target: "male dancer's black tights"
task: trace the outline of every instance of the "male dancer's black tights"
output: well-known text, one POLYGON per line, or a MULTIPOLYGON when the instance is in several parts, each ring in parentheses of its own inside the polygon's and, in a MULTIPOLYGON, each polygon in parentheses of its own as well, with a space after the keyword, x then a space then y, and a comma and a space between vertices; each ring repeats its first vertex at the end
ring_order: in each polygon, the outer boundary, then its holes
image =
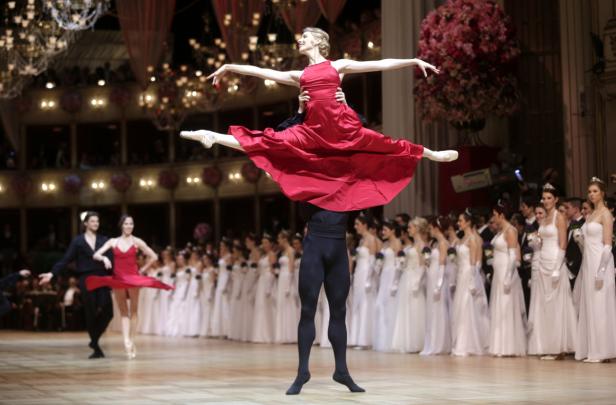
POLYGON ((94 356, 98 356, 102 357, 102 352, 99 346, 99 340, 113 317, 113 306, 109 288, 104 287, 91 291, 87 290, 85 284, 86 275, 80 276, 79 285, 80 289, 85 311, 86 328, 90 338, 90 347, 95 350, 94 356))
POLYGON ((303 251, 299 273, 299 293, 301 301, 301 316, 298 328, 298 344, 299 358, 298 377, 286 393, 290 395, 298 394, 304 384, 310 379, 309 366, 309 356, 315 337, 315 325, 314 320, 321 287, 324 282, 325 292, 329 303, 330 315, 328 334, 335 355, 335 367, 334 380, 345 385, 353 392, 364 392, 361 388, 354 383, 349 374, 346 361, 347 337, 346 322, 346 303, 350 287, 349 266, 346 243, 346 230, 347 214, 322 210, 313 214, 308 224, 308 231, 303 241, 303 251))

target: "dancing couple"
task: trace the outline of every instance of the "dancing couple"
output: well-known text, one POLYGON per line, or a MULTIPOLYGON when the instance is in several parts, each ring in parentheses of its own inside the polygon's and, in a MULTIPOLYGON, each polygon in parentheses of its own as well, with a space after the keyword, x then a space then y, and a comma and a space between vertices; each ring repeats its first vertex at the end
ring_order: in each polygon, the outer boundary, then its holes
POLYGON ((308 57, 309 65, 302 71, 278 71, 247 65, 225 64, 209 76, 217 86, 225 73, 245 74, 301 88, 300 100, 305 101, 305 112, 297 124, 278 132, 270 128, 258 132, 239 126, 229 126, 229 135, 203 130, 181 132, 182 137, 200 142, 208 149, 216 143, 245 152, 256 165, 270 174, 280 187, 283 193, 291 199, 309 204, 310 209, 299 276, 299 291, 301 302, 301 317, 298 328, 299 367, 296 379, 287 392, 288 396, 299 394, 304 384, 310 380, 309 363, 310 352, 315 336, 314 319, 320 288, 324 284, 331 315, 328 333, 335 356, 334 380, 346 386, 351 392, 365 392, 351 379, 346 362, 347 332, 345 322, 347 298, 350 286, 350 279, 345 239, 349 211, 358 210, 389 203, 411 180, 418 162, 422 157, 439 162, 453 161, 459 156, 455 150, 433 151, 403 139, 395 140, 369 129, 363 127, 356 113, 344 103, 339 102, 336 95, 345 74, 390 70, 414 66, 418 68, 427 76, 428 72, 440 73, 437 68, 419 59, 389 59, 362 62, 345 59, 331 61, 327 59, 330 47, 328 34, 319 28, 305 28, 298 42, 299 52, 308 57))
POLYGON ((94 350, 89 358, 94 359, 105 357, 99 344, 99 340, 113 317, 113 307, 110 292, 112 288, 122 317, 122 331, 126 353, 129 360, 136 357, 134 338, 137 322, 139 288, 144 287, 167 289, 174 288, 153 278, 140 275, 139 271, 144 272, 157 260, 157 256, 147 244, 132 234, 134 227, 133 217, 122 215, 119 224, 121 236, 110 239, 97 233, 100 223, 98 212, 89 211, 82 214, 81 218, 85 232, 73 239, 63 258, 55 264, 50 272, 39 275, 41 285, 49 282, 71 263, 75 262, 75 271, 79 277, 79 286, 84 303, 86 318, 86 326, 90 339, 89 347, 94 350), (139 250, 149 258, 141 270, 137 264, 137 254, 139 250), (113 268, 112 275, 107 274, 113 268))

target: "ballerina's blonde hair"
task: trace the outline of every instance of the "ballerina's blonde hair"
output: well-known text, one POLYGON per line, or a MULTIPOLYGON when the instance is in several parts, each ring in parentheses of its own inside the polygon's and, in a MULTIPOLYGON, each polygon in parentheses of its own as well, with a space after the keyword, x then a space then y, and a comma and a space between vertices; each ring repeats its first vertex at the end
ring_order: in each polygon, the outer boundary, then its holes
POLYGON ((303 33, 308 32, 312 34, 316 39, 320 40, 318 47, 320 53, 323 57, 327 57, 330 51, 329 34, 323 30, 319 28, 313 27, 307 27, 303 29, 303 33))

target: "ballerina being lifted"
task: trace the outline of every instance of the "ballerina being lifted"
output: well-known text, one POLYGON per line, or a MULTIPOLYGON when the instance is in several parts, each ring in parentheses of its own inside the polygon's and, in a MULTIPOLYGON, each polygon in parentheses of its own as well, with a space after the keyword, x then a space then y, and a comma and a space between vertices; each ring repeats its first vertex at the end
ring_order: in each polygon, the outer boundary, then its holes
POLYGON ((356 113, 336 95, 343 74, 395 69, 410 66, 418 66, 426 76, 429 71, 440 73, 436 67, 417 59, 387 59, 379 61, 359 62, 344 59, 333 62, 326 59, 329 51, 329 35, 319 28, 306 28, 298 43, 300 52, 308 57, 309 65, 302 71, 283 72, 246 65, 224 65, 210 76, 217 85, 222 75, 227 72, 250 75, 301 88, 300 107, 303 112, 303 122, 280 131, 269 128, 262 131, 253 131, 240 126, 230 126, 228 135, 205 130, 180 132, 182 137, 198 141, 208 148, 217 143, 245 152, 256 165, 270 174, 289 198, 316 206, 313 210, 307 205, 307 232, 304 238, 304 249, 299 272, 299 291, 301 302, 301 317, 298 329, 299 364, 296 379, 287 391, 289 395, 299 394, 304 384, 310 380, 309 363, 310 350, 315 336, 314 318, 319 294, 323 283, 330 307, 328 336, 333 348, 336 364, 333 379, 353 392, 365 392, 351 378, 346 361, 347 334, 345 321, 350 279, 345 239, 348 212, 388 203, 410 182, 417 164, 422 157, 443 162, 455 160, 459 156, 456 151, 433 151, 405 140, 394 140, 377 132, 364 128, 356 113))
POLYGON ((440 73, 436 67, 419 59, 387 59, 372 61, 356 61, 345 59, 330 61, 326 59, 330 48, 328 34, 319 28, 306 28, 298 42, 299 53, 308 56, 309 64, 303 71, 279 71, 248 65, 226 64, 209 76, 216 86, 223 75, 230 72, 272 80, 282 84, 300 87, 310 98, 306 105, 305 121, 301 124, 276 133, 271 127, 259 132, 239 126, 229 126, 228 135, 206 130, 182 131, 181 137, 198 141, 208 148, 216 143, 246 152, 256 165, 270 174, 280 186, 283 193, 293 200, 309 202, 322 208, 337 211, 359 210, 389 203, 410 181, 421 157, 440 162, 454 161, 459 156, 455 150, 433 151, 404 139, 394 140, 377 132, 363 127, 355 112, 348 105, 336 101, 335 94, 344 74, 391 70, 415 65, 427 76, 428 72, 440 73))

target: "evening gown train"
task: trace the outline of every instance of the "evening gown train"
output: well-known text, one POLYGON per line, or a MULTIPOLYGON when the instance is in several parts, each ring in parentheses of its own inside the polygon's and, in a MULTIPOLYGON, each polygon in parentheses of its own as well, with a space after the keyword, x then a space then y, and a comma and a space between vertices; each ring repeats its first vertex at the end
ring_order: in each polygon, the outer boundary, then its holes
POLYGON ((340 76, 329 60, 306 67, 300 79, 300 87, 310 94, 303 123, 278 132, 270 128, 260 131, 250 130, 241 126, 231 126, 227 132, 236 138, 254 164, 269 173, 279 185, 283 193, 292 200, 307 202, 327 210, 342 212, 362 209, 387 204, 410 182, 418 162, 423 154, 423 146, 414 144, 404 139, 395 140, 364 127, 354 111, 348 105, 336 101, 335 94, 340 84, 340 76))

